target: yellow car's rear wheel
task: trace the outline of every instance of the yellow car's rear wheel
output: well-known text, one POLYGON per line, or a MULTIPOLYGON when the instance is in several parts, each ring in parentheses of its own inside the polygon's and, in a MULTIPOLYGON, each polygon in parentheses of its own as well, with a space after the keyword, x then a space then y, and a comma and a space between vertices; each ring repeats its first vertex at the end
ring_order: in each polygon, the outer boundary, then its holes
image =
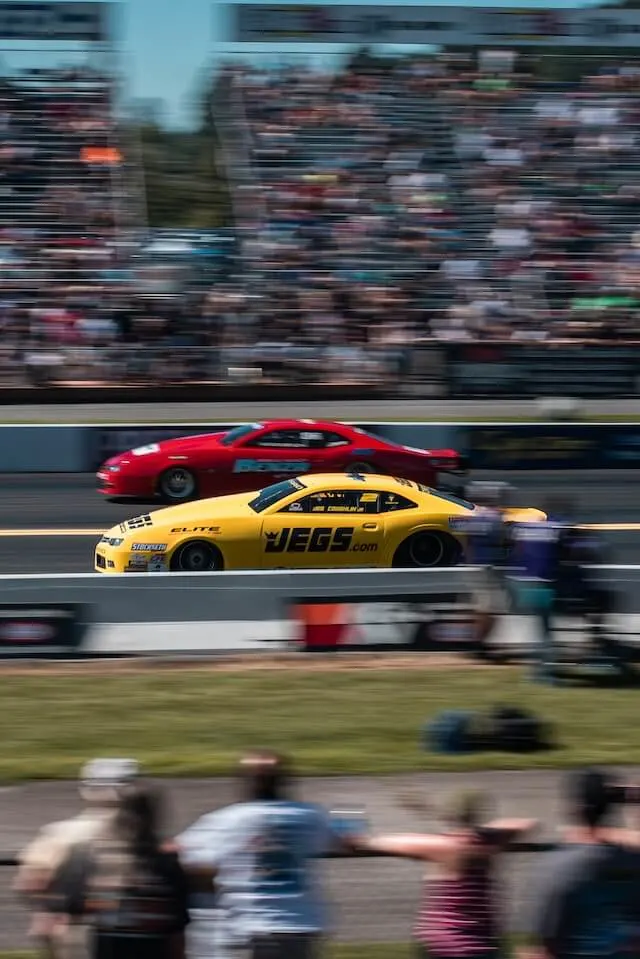
POLYGON ((454 566, 460 562, 462 554, 460 544, 450 535, 434 530, 425 530, 413 534, 400 545, 396 551, 393 561, 393 566, 397 568, 430 568, 454 566))
POLYGON ((175 552, 171 559, 170 567, 171 571, 191 572, 218 571, 224 568, 223 558, 218 548, 209 542, 202 540, 194 540, 182 544, 175 552))

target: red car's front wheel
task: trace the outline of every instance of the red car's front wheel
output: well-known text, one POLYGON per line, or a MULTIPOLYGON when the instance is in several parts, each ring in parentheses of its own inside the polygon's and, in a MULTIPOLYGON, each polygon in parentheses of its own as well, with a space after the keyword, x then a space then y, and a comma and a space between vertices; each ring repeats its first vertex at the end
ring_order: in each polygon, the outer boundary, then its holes
POLYGON ((185 502, 195 497, 197 490, 196 476, 189 470, 180 466, 176 466, 164 471, 160 476, 158 482, 158 492, 163 501, 171 503, 185 502))

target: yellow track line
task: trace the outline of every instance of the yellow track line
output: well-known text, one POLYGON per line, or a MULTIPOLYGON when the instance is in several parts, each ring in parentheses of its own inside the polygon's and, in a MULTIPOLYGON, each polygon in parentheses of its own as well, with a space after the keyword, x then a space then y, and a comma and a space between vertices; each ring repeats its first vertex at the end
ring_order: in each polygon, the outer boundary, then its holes
POLYGON ((608 524, 584 524, 579 527, 583 529, 587 529, 605 531, 640 531, 640 523, 610 523, 608 524))
POLYGON ((38 537, 61 537, 102 536, 106 531, 102 529, 101 530, 87 529, 31 529, 0 529, 0 537, 7 538, 38 537))
MULTIPOLYGON (((84 536, 99 537, 103 535, 108 531, 101 529, 73 528, 27 528, 23 529, 17 528, 15 529, 0 529, 0 538, 47 537, 80 537, 84 536)), ((635 531, 640 531, 640 522, 638 523, 615 523, 593 524, 582 524, 579 528, 604 531, 635 531)))

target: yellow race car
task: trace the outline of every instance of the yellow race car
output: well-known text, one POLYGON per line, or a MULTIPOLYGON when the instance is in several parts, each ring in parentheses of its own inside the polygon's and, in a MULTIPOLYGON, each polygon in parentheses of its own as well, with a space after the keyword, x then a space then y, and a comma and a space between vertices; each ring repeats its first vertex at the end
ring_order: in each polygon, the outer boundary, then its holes
MULTIPOLYGON (((228 495, 162 509, 131 519, 108 531, 98 543, 95 554, 95 570, 108 573, 174 571, 193 572, 247 569, 365 567, 422 568, 457 565, 464 557, 464 520, 478 508, 469 502, 409 480, 374 474, 318 474, 284 480, 257 492, 228 495)), ((535 509, 505 509, 508 522, 535 522, 545 519, 545 514, 535 509)))

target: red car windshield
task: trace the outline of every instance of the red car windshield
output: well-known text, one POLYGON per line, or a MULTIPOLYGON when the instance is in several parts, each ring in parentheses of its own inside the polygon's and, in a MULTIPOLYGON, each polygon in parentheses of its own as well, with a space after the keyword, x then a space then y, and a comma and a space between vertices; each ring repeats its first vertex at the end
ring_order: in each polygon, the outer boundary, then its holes
POLYGON ((238 440, 258 430, 262 429, 263 424, 257 423, 252 424, 245 424, 234 428, 229 431, 221 438, 220 443, 225 446, 230 446, 238 440))

